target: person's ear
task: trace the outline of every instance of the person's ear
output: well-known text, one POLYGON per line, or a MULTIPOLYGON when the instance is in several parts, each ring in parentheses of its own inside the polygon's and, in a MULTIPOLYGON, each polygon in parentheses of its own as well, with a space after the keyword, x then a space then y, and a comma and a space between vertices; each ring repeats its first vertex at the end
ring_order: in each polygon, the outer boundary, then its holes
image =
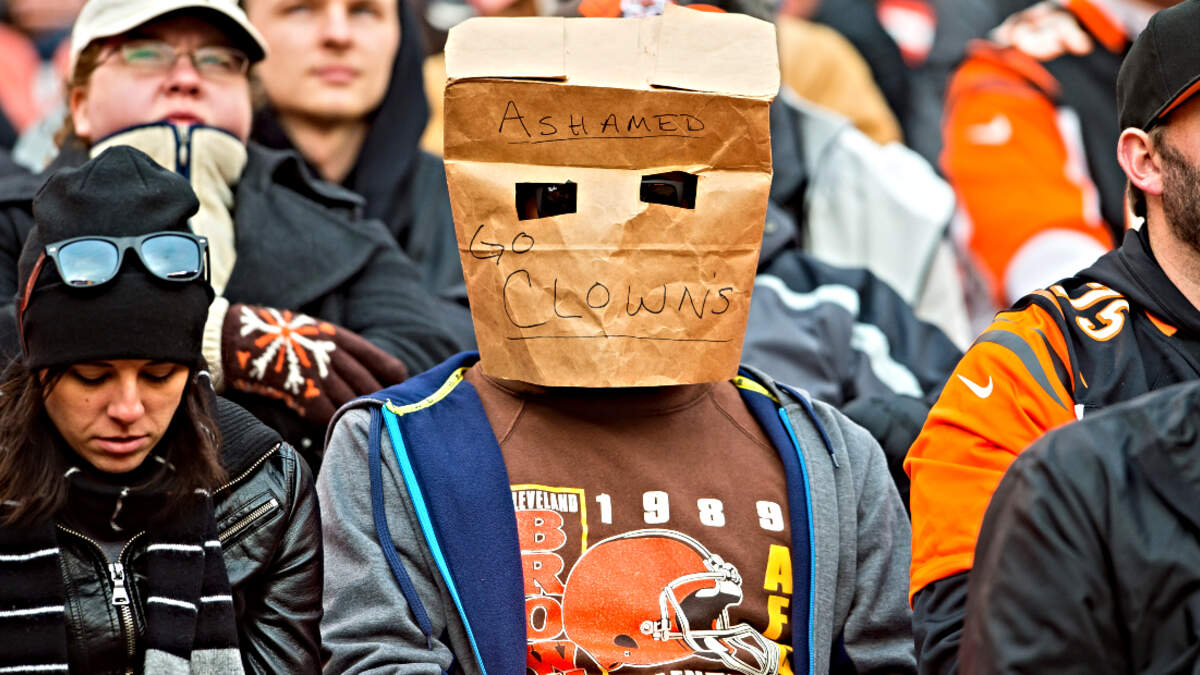
POLYGON ((87 114, 88 94, 88 88, 80 86, 72 89, 68 96, 68 105, 75 135, 84 140, 89 140, 91 136, 90 121, 87 114))
POLYGON ((1150 135, 1141 129, 1127 128, 1120 134, 1117 150, 1118 162, 1131 183, 1148 195, 1161 195, 1163 191, 1162 166, 1160 155, 1155 151, 1150 135))

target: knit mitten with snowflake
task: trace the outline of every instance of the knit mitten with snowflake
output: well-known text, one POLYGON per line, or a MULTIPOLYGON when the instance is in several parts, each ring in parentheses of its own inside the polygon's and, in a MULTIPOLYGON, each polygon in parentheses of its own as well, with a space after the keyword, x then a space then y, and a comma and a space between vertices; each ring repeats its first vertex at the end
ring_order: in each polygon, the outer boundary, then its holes
POLYGON ((285 310, 233 303, 229 308, 222 326, 222 364, 227 387, 280 400, 304 418, 323 424, 328 422, 339 407, 346 402, 407 378, 407 370, 403 363, 353 332, 307 315, 285 310))

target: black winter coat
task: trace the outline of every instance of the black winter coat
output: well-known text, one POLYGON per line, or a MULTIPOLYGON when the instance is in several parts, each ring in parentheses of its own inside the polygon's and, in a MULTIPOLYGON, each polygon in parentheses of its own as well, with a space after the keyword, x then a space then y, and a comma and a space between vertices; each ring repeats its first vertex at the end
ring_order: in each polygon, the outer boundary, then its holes
MULTIPOLYGON (((217 416, 222 435, 222 462, 229 474, 229 485, 213 494, 215 515, 234 600, 240 649, 246 673, 317 673, 320 669, 319 654, 323 567, 320 521, 311 473, 301 457, 275 433, 230 401, 218 399, 217 416)), ((133 612, 112 605, 114 585, 106 558, 98 545, 73 532, 60 529, 59 538, 67 597, 70 672, 98 674, 134 672, 140 665, 135 634, 143 631, 145 593, 140 587, 145 542, 134 539, 120 557, 134 582, 129 587, 133 612)))
MULTIPOLYGON (((474 347, 475 339, 470 314, 466 305, 467 298, 442 159, 420 150, 419 142, 429 116, 423 80, 424 49, 422 44, 421 23, 407 1, 398 3, 401 40, 392 67, 387 93, 377 109, 369 115, 367 136, 351 170, 340 185, 363 197, 365 216, 383 221, 401 248, 418 266, 425 288, 438 296, 439 316, 463 348, 474 347)), ((277 119, 273 109, 268 106, 256 112, 251 138, 267 148, 290 150, 296 148, 277 119)))
POLYGON ((968 582, 967 618, 959 654, 961 673, 1146 674, 1195 673, 1200 666, 1200 637, 1197 633, 1197 612, 1200 607, 1200 413, 1200 383, 1191 382, 1153 392, 1049 433, 1019 456, 1007 472, 987 509, 968 582))
MULTIPOLYGON (((234 192, 237 262, 224 294, 231 303, 244 303, 299 311, 354 331, 404 362, 411 374, 424 371, 458 351, 458 346, 441 323, 431 293, 423 288, 417 270, 380 223, 357 217, 363 200, 345 189, 314 179, 294 152, 270 150, 250 143, 247 164, 234 192)), ((14 355, 19 349, 13 302, 19 283, 16 264, 32 224, 32 198, 50 171, 87 161, 81 150, 67 150, 40 176, 17 176, 0 181, 0 355, 14 355)), ((227 395, 283 434, 285 439, 315 461, 323 444, 324 426, 304 421, 278 401, 232 391, 227 395)))

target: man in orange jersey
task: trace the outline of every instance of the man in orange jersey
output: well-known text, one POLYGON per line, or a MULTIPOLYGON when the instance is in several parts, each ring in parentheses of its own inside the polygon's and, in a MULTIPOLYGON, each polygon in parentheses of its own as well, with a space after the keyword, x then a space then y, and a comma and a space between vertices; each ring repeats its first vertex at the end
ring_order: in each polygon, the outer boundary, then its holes
POLYGON ((910 589, 919 662, 923 673, 954 672, 965 612, 966 574, 971 568, 980 524, 991 494, 1015 456, 1051 428, 1074 421, 1091 411, 1173 383, 1200 378, 1200 207, 1200 95, 1200 54, 1189 44, 1200 29, 1200 0, 1188 0, 1156 14, 1130 49, 1117 80, 1118 116, 1122 131, 1117 146, 1118 161, 1128 181, 1131 201, 1146 225, 1125 234, 1122 245, 1076 275, 1028 295, 1000 314, 962 359, 932 410, 904 465, 912 480, 913 554, 910 589))
POLYGON ((1155 10, 1176 4, 1179 0, 1047 0, 1009 18, 992 33, 993 42, 978 41, 969 45, 967 58, 954 75, 947 90, 941 168, 955 188, 962 208, 956 234, 966 243, 991 290, 997 307, 1005 307, 1027 293, 1083 268, 1122 240, 1126 219, 1123 200, 1125 177, 1111 154, 1120 131, 1112 98, 1117 72, 1133 37, 1140 33, 1155 10))

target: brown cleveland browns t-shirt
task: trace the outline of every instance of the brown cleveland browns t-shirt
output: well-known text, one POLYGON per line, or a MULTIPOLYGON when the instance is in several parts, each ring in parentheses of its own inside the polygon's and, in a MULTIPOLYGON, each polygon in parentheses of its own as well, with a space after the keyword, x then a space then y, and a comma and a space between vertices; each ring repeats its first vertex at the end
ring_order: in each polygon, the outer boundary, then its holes
POLYGON ((788 673, 792 584, 787 494, 782 464, 776 451, 730 382, 685 386, 627 389, 544 388, 485 376, 476 366, 465 377, 476 387, 507 464, 521 545, 525 587, 529 673, 601 673, 613 670, 650 675, 788 673))

